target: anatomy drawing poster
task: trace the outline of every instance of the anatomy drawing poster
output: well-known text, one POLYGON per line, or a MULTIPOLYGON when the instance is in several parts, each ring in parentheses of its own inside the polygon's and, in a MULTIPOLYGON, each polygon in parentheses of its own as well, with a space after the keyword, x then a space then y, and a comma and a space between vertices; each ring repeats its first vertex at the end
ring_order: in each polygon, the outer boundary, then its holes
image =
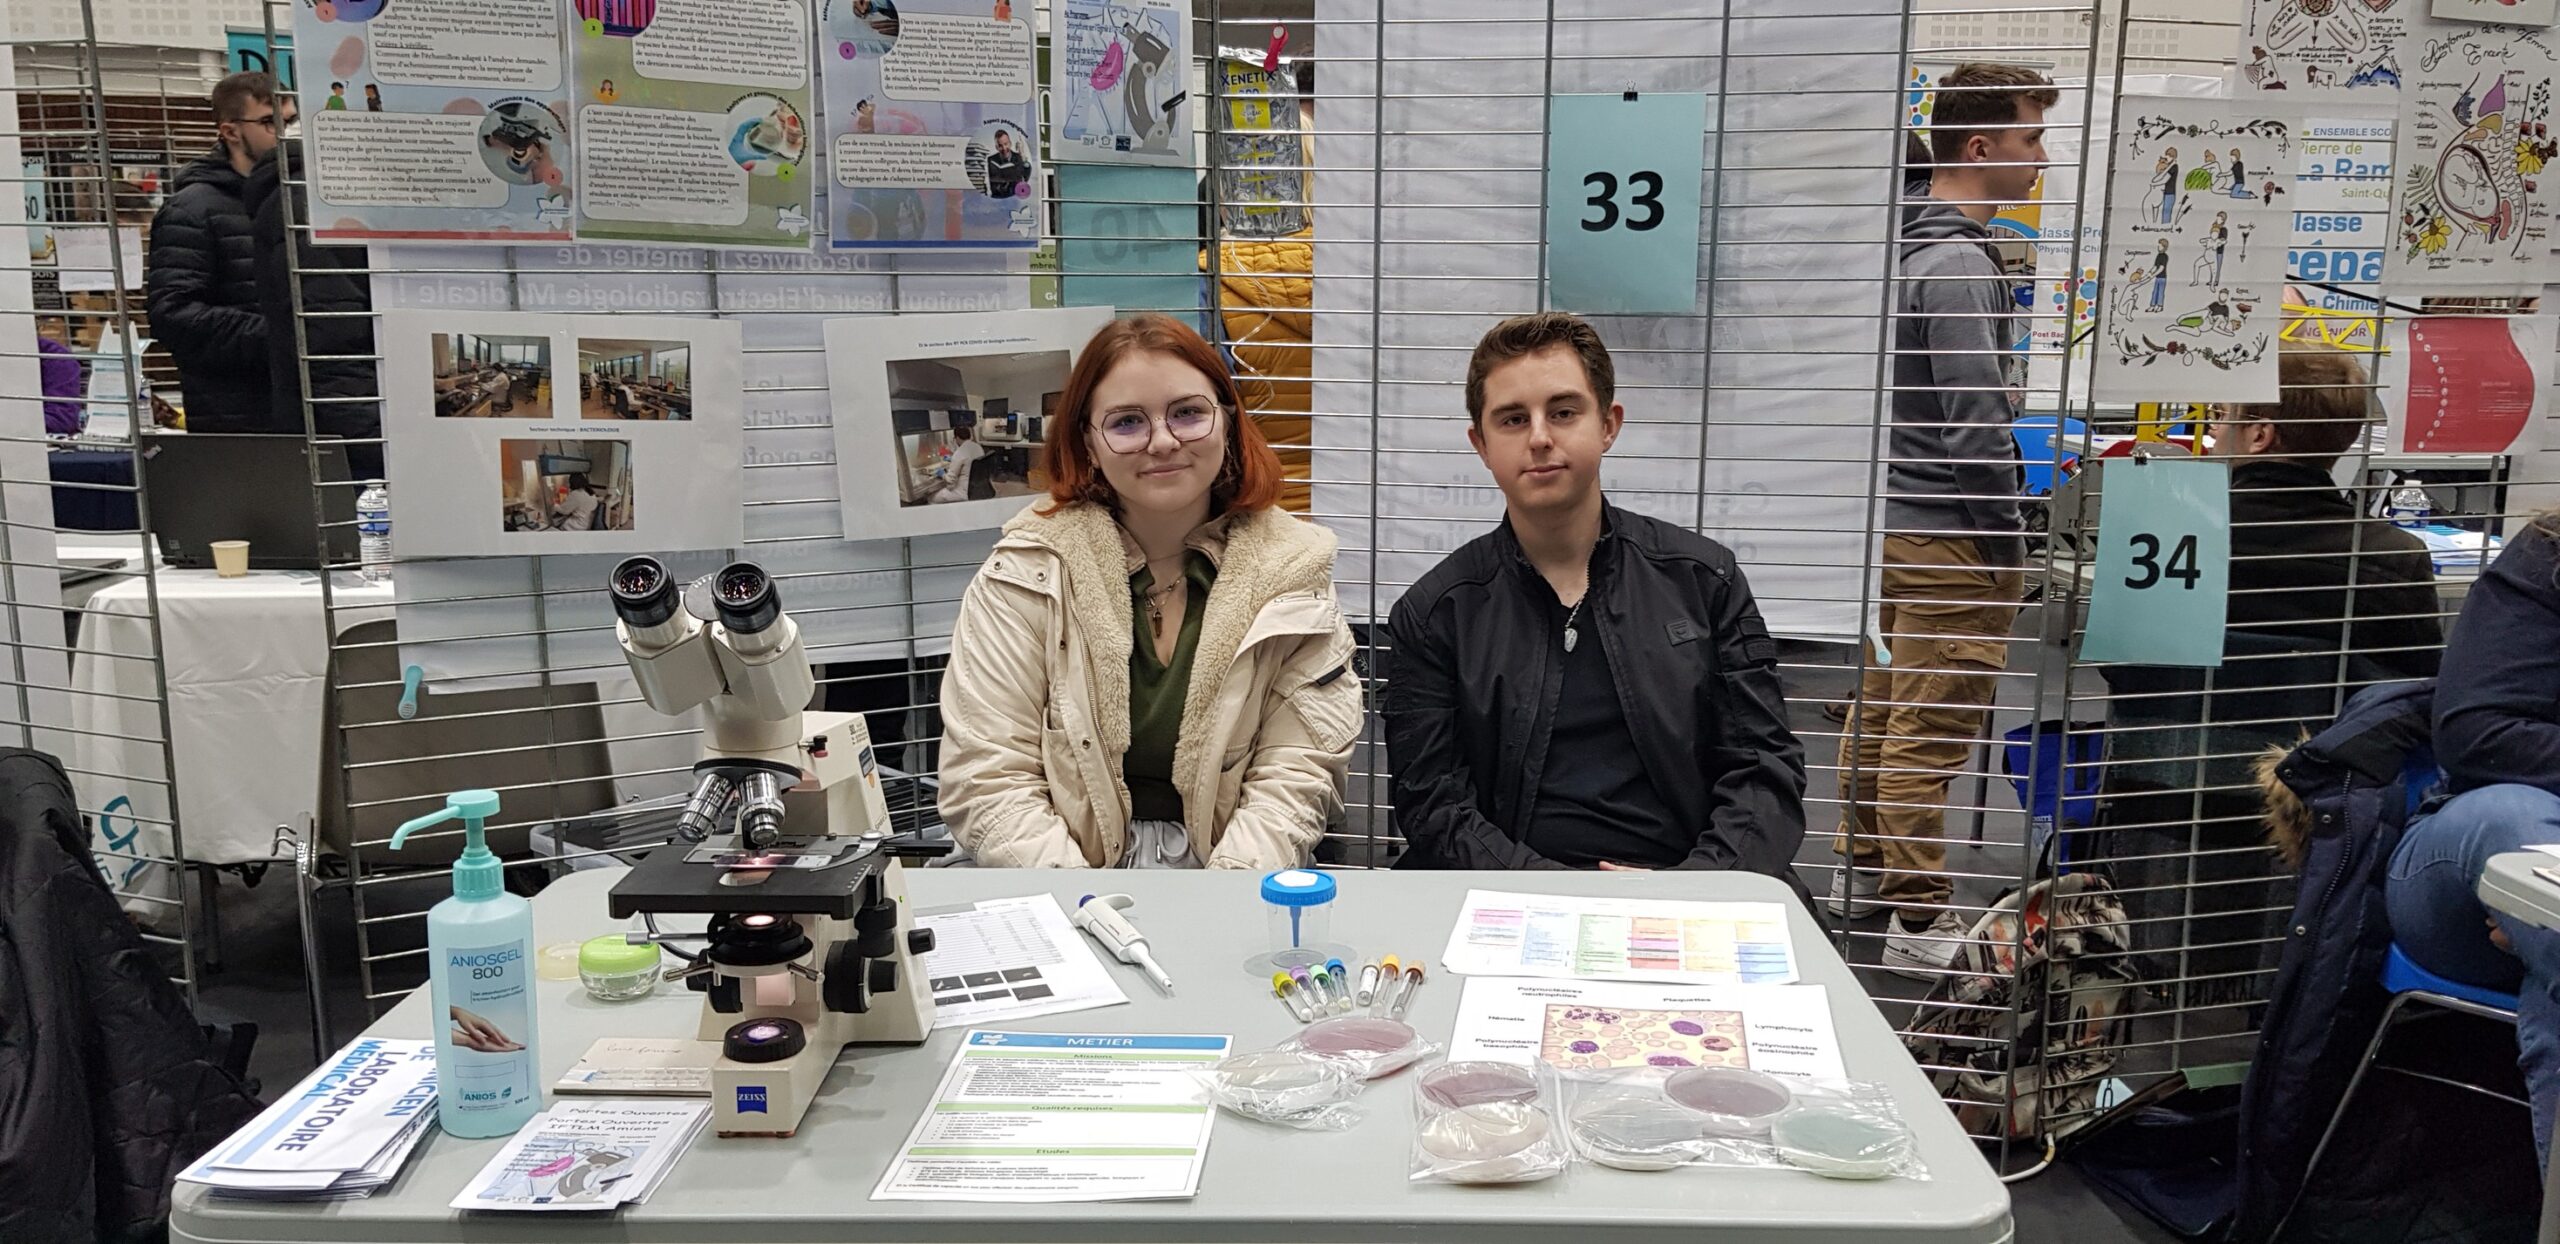
POLYGON ((1050 156, 1062 162, 1131 162, 1191 166, 1193 102, 1187 93, 1191 18, 1187 0, 1056 0, 1052 10, 1052 80, 1049 93, 1057 112, 1050 156))
POLYGON ((2454 289, 2538 292, 2547 280, 2553 195, 2544 170, 2560 152, 2560 141, 2551 137, 2554 78, 2560 76, 2560 54, 2551 34, 2518 27, 2457 23, 2422 41, 2400 100, 2397 164, 2400 171, 2393 243, 2385 273, 2385 289, 2393 293, 2454 289))
POLYGON ((581 238, 804 249, 809 245, 814 181, 807 155, 814 132, 810 66, 811 0, 574 0, 581 238))
POLYGON ((2468 21, 2546 27, 2560 20, 2560 0, 2433 0, 2432 13, 2438 18, 2468 21))
POLYGON ((2533 448, 2531 433, 2545 414, 2549 377, 2546 363, 2554 354, 2553 320, 2547 315, 2499 316, 2425 316, 2394 318, 2385 328, 2386 351, 2379 360, 2376 388, 2386 414, 2386 449, 2402 453, 2509 454, 2533 448))
POLYGON ((572 233, 573 167, 561 4, 555 0, 305 0, 296 10, 295 55, 312 150, 310 213, 320 239, 563 241, 572 233))
POLYGON ((2288 215, 2298 158, 2299 124, 2287 114, 2217 100, 2125 96, 2114 151, 2108 232, 2102 258, 2105 296, 2093 373, 2094 393, 2102 401, 2277 401, 2277 346, 2288 215))
POLYGON ((2428 0, 2246 0, 2237 53, 2240 85, 2261 92, 2284 92, 2289 99, 2388 100, 2400 90, 2410 37, 2421 27, 2432 26, 2422 9, 2428 0))
POLYGON ((1035 249, 1041 229, 1037 91, 1032 23, 1003 0, 825 0, 819 50, 826 98, 832 248, 898 251, 1035 249))

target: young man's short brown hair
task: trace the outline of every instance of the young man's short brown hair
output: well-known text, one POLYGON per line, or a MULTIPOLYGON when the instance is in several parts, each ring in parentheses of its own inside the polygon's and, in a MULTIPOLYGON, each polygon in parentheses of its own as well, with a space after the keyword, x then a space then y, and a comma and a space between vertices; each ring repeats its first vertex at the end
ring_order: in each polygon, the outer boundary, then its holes
POLYGON ((218 82, 210 94, 210 103, 215 121, 238 121, 247 116, 252 102, 272 105, 275 91, 275 81, 271 75, 260 72, 241 72, 229 75, 218 82))
POLYGON ((2276 435, 2268 457, 2282 457, 2325 470, 2357 442, 2367 427, 2370 384, 2366 370, 2351 355, 2329 349, 2289 348, 2279 353, 2280 400, 2276 403, 2232 407, 2233 419, 2267 421, 2276 435))
POLYGON ((2038 71, 2021 66, 1986 62, 1969 62, 1940 78, 1936 84, 1930 118, 1930 146, 1936 164, 1961 164, 1964 144, 1978 130, 2019 124, 2019 104, 2030 103, 2049 109, 2059 103, 2059 92, 2048 78, 2038 71))
POLYGON ((1598 333, 1584 320, 1568 313, 1551 311, 1509 318, 1487 332, 1473 351, 1466 378, 1465 400, 1471 423, 1479 423, 1483 413, 1485 383, 1490 372, 1499 365, 1557 346, 1568 347, 1579 357, 1597 402, 1605 409, 1614 399, 1614 364, 1598 333))

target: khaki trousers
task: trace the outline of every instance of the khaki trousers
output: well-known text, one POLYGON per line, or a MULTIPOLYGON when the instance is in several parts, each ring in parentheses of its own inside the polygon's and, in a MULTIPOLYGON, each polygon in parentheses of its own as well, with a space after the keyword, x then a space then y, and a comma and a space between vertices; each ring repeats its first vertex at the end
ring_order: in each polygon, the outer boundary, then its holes
POLYGON ((1946 802, 1953 778, 1965 768, 2007 659, 2007 638, 2020 603, 2022 577, 2016 570, 1991 571, 1972 538, 1894 535, 1882 542, 1880 624, 1892 654, 1889 667, 1870 664, 1862 681, 1851 727, 1841 738, 1838 760, 1843 819, 1835 850, 1861 868, 1885 870, 1878 897, 1905 907, 1943 907, 1953 892, 1944 871, 1946 802))

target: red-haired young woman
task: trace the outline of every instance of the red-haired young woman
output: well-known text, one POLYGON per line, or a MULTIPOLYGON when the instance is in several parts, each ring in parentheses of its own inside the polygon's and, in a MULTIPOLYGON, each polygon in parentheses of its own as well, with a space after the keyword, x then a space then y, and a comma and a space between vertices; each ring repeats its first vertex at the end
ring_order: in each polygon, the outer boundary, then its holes
POLYGON ((961 845, 983 867, 1283 867, 1301 864, 1337 812, 1352 743, 1365 720, 1361 684, 1351 667, 1353 644, 1332 587, 1332 534, 1275 508, 1281 465, 1252 421, 1242 416, 1235 382, 1216 352, 1189 326, 1148 314, 1109 324, 1083 350, 1045 434, 1049 496, 1012 520, 963 598, 944 686, 940 810, 961 845))

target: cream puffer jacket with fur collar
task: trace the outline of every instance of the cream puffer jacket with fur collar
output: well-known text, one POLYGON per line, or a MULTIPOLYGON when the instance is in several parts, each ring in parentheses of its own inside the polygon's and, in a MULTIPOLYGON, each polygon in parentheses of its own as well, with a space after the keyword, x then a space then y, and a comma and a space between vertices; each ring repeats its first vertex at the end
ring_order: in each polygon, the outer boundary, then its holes
MULTIPOLYGON (((1034 506, 1011 520, 962 600, 943 688, 940 809, 956 838, 984 867, 1106 867, 1126 854, 1131 802, 1121 771, 1131 732, 1129 704, 1134 617, 1121 530, 1107 509, 1079 502, 1044 518, 1034 506)), ((1350 666, 1354 645, 1331 583, 1336 540, 1329 531, 1275 509, 1206 523, 1187 541, 1219 567, 1197 642, 1171 777, 1183 795, 1192 854, 1210 867, 1263 870, 1299 865, 1340 809, 1350 752, 1365 720, 1362 683, 1350 666)))

